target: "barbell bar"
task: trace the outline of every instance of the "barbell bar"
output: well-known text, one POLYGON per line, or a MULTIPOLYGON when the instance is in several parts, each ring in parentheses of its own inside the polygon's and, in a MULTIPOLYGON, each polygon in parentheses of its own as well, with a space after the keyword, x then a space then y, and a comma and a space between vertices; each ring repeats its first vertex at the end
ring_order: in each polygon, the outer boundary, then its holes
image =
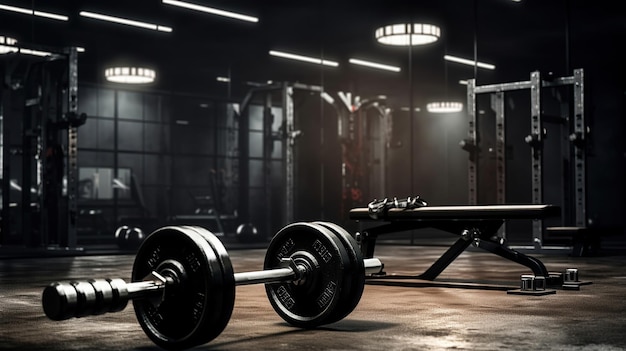
POLYGON ((266 284, 266 292, 275 311, 284 319, 295 326, 310 328, 340 320, 352 311, 360 299, 363 289, 365 275, 382 273, 383 263, 376 258, 363 259, 354 239, 340 227, 326 222, 305 223, 301 222, 289 225, 279 231, 270 242, 262 271, 234 273, 228 254, 218 238, 204 228, 187 226, 161 228, 148 236, 138 251, 133 267, 131 283, 127 283, 121 279, 95 279, 51 284, 43 290, 42 301, 45 314, 53 321, 120 311, 132 300, 137 318, 146 335, 159 346, 168 349, 184 349, 208 342, 221 333, 230 319, 234 303, 236 285, 266 284))

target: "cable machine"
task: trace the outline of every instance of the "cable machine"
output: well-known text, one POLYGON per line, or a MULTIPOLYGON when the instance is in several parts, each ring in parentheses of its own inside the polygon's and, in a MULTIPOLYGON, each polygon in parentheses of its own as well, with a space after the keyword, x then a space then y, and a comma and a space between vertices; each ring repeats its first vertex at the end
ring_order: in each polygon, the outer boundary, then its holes
POLYGON ((382 96, 368 99, 362 99, 358 96, 353 97, 351 93, 346 93, 338 92, 339 102, 326 93, 322 93, 322 98, 334 107, 338 114, 338 134, 342 152, 341 174, 342 178, 342 197, 341 214, 347 216, 349 210, 365 204, 364 196, 368 198, 385 196, 387 150, 390 144, 392 126, 391 109, 385 107, 386 97, 382 96), (377 124, 368 122, 367 114, 369 110, 374 110, 380 118, 377 124), (380 147, 371 147, 365 140, 369 136, 380 142, 380 147), (372 172, 374 164, 378 165, 376 171, 372 172), (373 188, 374 183, 378 185, 378 189, 373 188), (376 180, 370 181, 375 176, 376 180))

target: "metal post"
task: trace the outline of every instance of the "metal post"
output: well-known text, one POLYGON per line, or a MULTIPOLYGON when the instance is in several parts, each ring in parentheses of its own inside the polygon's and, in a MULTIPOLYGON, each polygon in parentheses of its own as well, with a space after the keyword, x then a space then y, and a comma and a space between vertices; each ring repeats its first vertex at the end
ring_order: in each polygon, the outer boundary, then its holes
MULTIPOLYGON (((531 132, 530 136, 535 140, 531 145, 531 172, 532 204, 541 204, 543 200, 542 167, 543 155, 543 128, 541 118, 541 82, 540 73, 536 71, 531 73, 530 77, 531 85, 531 132)), ((532 227, 533 243, 536 249, 540 249, 542 244, 542 240, 543 220, 535 219, 532 223, 532 227)))
POLYGON ((577 227, 585 227, 587 223, 586 206, 586 148, 585 141, 587 131, 584 116, 584 92, 583 77, 584 79, 583 69, 576 69, 574 72, 574 82, 573 86, 574 92, 574 124, 573 133, 570 137, 570 140, 574 141, 574 173, 575 195, 575 223, 577 227))
MULTIPOLYGON (((505 119, 504 96, 504 92, 497 92, 492 94, 491 95, 491 106, 495 113, 495 117, 496 129, 495 127, 496 137, 495 149, 496 157, 496 204, 506 204, 506 149, 505 126, 505 119)), ((498 232, 500 237, 505 238, 506 236, 505 223, 503 223, 498 232)))
MULTIPOLYGON (((475 79, 469 79, 467 86, 468 112, 468 137, 467 142, 477 146, 476 109, 475 79)), ((470 155, 468 163, 468 194, 469 192, 468 200, 470 205, 476 205, 478 192, 477 185, 477 164, 478 162, 477 151, 474 147, 474 151, 470 151, 470 155)))
MULTIPOLYGON (((77 243, 76 230, 76 224, 78 212, 77 200, 78 198, 78 170, 77 149, 78 126, 68 125, 68 137, 67 182, 67 232, 61 245, 71 248, 75 248, 77 243)), ((70 47, 68 57, 68 108, 68 115, 73 114, 78 115, 78 74, 77 51, 77 47, 70 47)))
MULTIPOLYGON (((10 218, 10 171, 9 173, 10 159, 9 130, 5 124, 4 108, 8 101, 8 94, 4 94, 4 88, 0 86, 0 169, 0 178, 2 182, 1 189, 3 195, 1 200, 2 207, 0 211, 2 218, 10 218)), ((0 224, 0 245, 6 245, 9 237, 11 228, 9 220, 3 220, 0 224)))
POLYGON ((293 103, 293 87, 285 84, 282 91, 283 99, 283 117, 285 137, 285 142, 283 146, 285 174, 285 214, 284 223, 291 223, 294 219, 294 212, 295 196, 294 192, 295 186, 295 151, 294 149, 297 132, 295 129, 294 104, 293 103))
POLYGON ((265 207, 265 236, 270 238, 272 231, 272 215, 272 188, 271 190, 272 182, 271 176, 272 168, 272 164, 271 160, 274 142, 272 128, 273 121, 272 108, 272 94, 268 91, 265 95, 265 103, 263 117, 263 172, 265 207))

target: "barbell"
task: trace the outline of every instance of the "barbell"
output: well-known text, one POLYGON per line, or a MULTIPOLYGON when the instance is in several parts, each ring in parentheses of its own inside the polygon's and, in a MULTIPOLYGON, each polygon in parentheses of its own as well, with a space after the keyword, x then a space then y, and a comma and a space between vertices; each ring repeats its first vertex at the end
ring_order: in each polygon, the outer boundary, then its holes
POLYGON ((262 271, 234 273, 228 253, 218 238, 206 229, 192 226, 171 226, 158 229, 144 240, 135 257, 130 284, 121 279, 93 279, 85 281, 57 282, 45 287, 42 296, 42 303, 45 314, 54 321, 120 311, 132 300, 136 317, 145 334, 156 344, 166 349, 185 349, 209 342, 222 332, 230 319, 234 307, 236 285, 265 284, 266 293, 273 308, 288 323, 301 328, 312 328, 340 320, 353 311, 362 296, 366 275, 382 273, 383 265, 377 258, 363 259, 355 240, 341 227, 329 222, 298 222, 286 226, 275 235, 269 244, 262 271))

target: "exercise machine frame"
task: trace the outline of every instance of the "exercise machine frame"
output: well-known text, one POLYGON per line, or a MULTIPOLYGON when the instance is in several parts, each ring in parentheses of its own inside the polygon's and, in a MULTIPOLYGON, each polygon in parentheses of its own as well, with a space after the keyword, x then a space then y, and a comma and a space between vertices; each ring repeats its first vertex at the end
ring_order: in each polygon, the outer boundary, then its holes
POLYGON ((5 243, 12 230, 11 215, 10 182, 11 156, 17 154, 22 156, 21 185, 21 205, 19 219, 22 226, 22 246, 31 247, 77 249, 76 229, 78 188, 78 168, 77 155, 78 127, 85 122, 86 115, 78 113, 78 70, 77 47, 58 49, 20 43, 19 49, 2 57, 5 64, 1 92, 0 114, 2 118, 2 204, 2 233, 0 245, 5 243), (16 131, 4 126, 9 118, 22 118, 21 143, 18 147, 11 144, 10 134, 16 131), (44 52, 51 52, 45 57, 26 55, 20 52, 44 52), (31 189, 33 185, 37 187, 36 202, 32 200, 31 189))
MULTIPOLYGON (((571 85, 573 89, 573 118, 567 118, 570 124, 570 131, 569 140, 573 145, 573 155, 574 163, 573 167, 575 215, 575 226, 582 229, 587 225, 586 198, 586 155, 585 142, 588 131, 585 121, 584 108, 584 69, 575 69, 572 76, 543 80, 539 71, 530 72, 530 80, 517 82, 477 86, 474 78, 468 81, 467 88, 468 110, 468 138, 461 143, 470 154, 468 165, 468 188, 470 205, 476 205, 478 197, 478 147, 479 136, 478 131, 476 98, 478 94, 491 94, 491 102, 495 113, 496 135, 495 151, 496 159, 496 204, 506 204, 506 165, 506 148, 504 94, 509 91, 520 90, 530 90, 531 106, 531 133, 524 139, 531 147, 531 168, 532 204, 543 204, 543 140, 546 136, 543 124, 544 119, 541 102, 543 88, 571 85)), ((543 244, 543 220, 535 219, 532 224, 532 241, 535 249, 541 249, 543 244)), ((506 233, 502 230, 501 236, 505 237, 506 233)))

